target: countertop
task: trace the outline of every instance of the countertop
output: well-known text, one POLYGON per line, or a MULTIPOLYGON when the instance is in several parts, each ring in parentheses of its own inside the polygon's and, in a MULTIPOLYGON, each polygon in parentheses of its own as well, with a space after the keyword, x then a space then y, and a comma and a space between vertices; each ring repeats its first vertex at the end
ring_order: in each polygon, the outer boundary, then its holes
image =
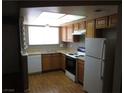
POLYGON ((28 55, 27 56, 33 55, 37 55, 46 54, 57 53, 56 51, 52 52, 46 52, 40 51, 42 52, 30 52, 22 53, 21 52, 22 56, 28 55))
POLYGON ((33 51, 25 52, 21 52, 22 56, 25 55, 32 55, 45 54, 57 53, 61 53, 65 54, 69 53, 73 53, 76 52, 72 49, 67 49, 69 48, 65 49, 62 49, 49 51, 48 50, 38 51, 33 51))
POLYGON ((85 57, 78 57, 76 58, 84 61, 85 61, 85 57))
MULTIPOLYGON (((25 52, 26 53, 22 52, 21 51, 22 56, 26 56, 35 55, 47 54, 58 53, 66 54, 65 55, 69 53, 73 53, 77 52, 71 49, 63 49, 61 50, 51 51, 49 51, 45 52, 47 51, 34 52, 27 52, 29 53, 25 52)), ((82 56, 78 57, 75 59, 79 59, 84 61, 85 59, 85 57, 80 57, 82 56)))
MULTIPOLYGON (((57 52, 67 55, 65 54, 71 53, 75 53, 75 51, 67 50, 61 50, 57 51, 57 52)), ((83 57, 79 56, 81 57, 77 57, 76 59, 79 59, 85 61, 85 56, 83 57)))

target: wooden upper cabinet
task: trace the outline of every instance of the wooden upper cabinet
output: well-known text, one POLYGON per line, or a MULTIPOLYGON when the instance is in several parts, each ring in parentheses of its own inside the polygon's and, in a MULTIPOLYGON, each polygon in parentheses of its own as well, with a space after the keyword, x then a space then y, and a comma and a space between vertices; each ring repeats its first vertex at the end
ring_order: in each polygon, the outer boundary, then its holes
POLYGON ((76 29, 78 31, 79 30, 86 29, 86 21, 80 21, 82 22, 75 23, 73 24, 74 30, 73 28, 74 32, 76 29))
POLYGON ((88 20, 86 23, 86 37, 95 37, 95 21, 93 20, 88 20))
POLYGON ((76 23, 74 25, 73 23, 73 28, 74 26, 73 30, 76 31, 79 29, 79 25, 80 24, 76 23))
POLYGON ((96 29, 107 28, 115 27, 117 24, 118 19, 118 15, 116 14, 114 14, 109 16, 97 18, 96 21, 96 29))
POLYGON ((61 27, 61 40, 64 42, 79 42, 80 40, 80 36, 78 35, 73 35, 71 34, 75 31, 79 31, 83 29, 86 29, 86 21, 81 21, 83 22, 80 22, 68 25, 61 27))
POLYGON ((79 30, 86 29, 86 21, 83 21, 78 23, 79 25, 79 30))
POLYGON ((73 30, 73 25, 71 25, 73 24, 61 27, 62 36, 60 37, 63 39, 60 39, 64 42, 73 42, 73 34, 72 36, 73 30))
POLYGON ((73 42, 73 34, 72 36, 73 30, 73 25, 71 24, 72 25, 68 25, 67 28, 67 42, 73 42))
POLYGON ((114 15, 110 15, 109 18, 109 27, 115 27, 117 25, 118 19, 118 15, 116 14, 112 14, 114 15))
POLYGON ((61 40, 65 42, 67 41, 67 28, 68 27, 64 26, 62 27, 61 28, 61 40))
MULTIPOLYGON (((86 37, 97 37, 97 33, 99 33, 95 30, 99 29, 109 28, 116 27, 118 20, 118 14, 113 14, 113 15, 102 17, 91 20, 87 20, 86 25, 86 37)), ((97 30, 99 31, 101 30, 97 30)))
POLYGON ((96 19, 96 29, 107 28, 108 22, 108 17, 107 16, 105 17, 101 17, 96 19))

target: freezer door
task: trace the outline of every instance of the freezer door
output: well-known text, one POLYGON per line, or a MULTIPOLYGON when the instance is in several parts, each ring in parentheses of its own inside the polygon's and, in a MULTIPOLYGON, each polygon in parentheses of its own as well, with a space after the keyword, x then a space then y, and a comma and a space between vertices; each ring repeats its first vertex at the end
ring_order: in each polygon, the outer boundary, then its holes
POLYGON ((85 43, 86 41, 85 45, 86 51, 86 55, 93 56, 94 57, 102 59, 101 58, 103 57, 103 54, 104 50, 103 52, 104 48, 103 50, 104 46, 105 42, 104 44, 105 39, 103 38, 86 38, 85 41, 86 39, 85 43))
POLYGON ((86 56, 86 58, 84 70, 84 90, 88 91, 88 93, 102 93, 102 78, 101 80, 102 71, 100 71, 104 69, 101 68, 101 60, 86 56))

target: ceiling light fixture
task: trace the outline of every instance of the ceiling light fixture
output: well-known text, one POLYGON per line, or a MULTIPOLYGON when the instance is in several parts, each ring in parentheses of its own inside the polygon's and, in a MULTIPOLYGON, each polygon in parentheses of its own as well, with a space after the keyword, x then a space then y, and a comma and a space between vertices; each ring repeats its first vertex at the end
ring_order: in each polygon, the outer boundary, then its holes
POLYGON ((57 13, 47 12, 42 12, 36 19, 35 21, 34 19, 34 24, 39 25, 44 25, 48 24, 52 26, 60 26, 62 24, 69 22, 75 21, 76 20, 85 18, 85 16, 70 15, 68 14, 57 13))
POLYGON ((72 15, 67 14, 69 15, 66 15, 62 17, 59 19, 58 20, 59 24, 63 24, 69 22, 70 22, 81 19, 86 18, 86 16, 82 16, 72 15))

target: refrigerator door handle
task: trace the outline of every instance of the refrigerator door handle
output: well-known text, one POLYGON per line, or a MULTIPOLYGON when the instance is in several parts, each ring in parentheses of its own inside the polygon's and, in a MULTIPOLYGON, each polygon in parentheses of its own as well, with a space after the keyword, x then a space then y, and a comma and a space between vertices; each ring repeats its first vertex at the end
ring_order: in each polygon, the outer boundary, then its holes
POLYGON ((103 79, 104 75, 104 61, 102 59, 101 63, 101 67, 100 74, 100 78, 103 79))
POLYGON ((104 75, 104 61, 105 49, 105 40, 103 45, 102 52, 102 56, 101 65, 100 78, 103 79, 104 75))

